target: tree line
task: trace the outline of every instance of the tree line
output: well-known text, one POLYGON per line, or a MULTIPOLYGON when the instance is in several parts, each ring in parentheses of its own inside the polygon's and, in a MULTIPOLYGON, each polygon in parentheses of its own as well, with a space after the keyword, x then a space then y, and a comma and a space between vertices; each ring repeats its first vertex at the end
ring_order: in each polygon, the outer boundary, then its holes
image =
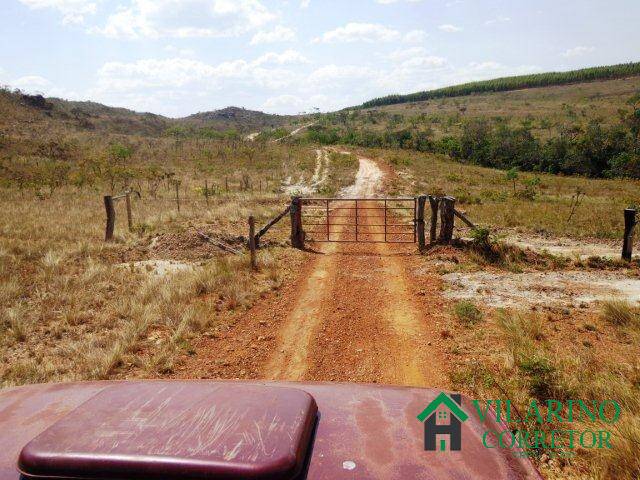
POLYGON ((640 93, 628 101, 632 111, 620 112, 620 121, 610 126, 605 126, 594 120, 585 125, 571 125, 563 127, 555 136, 542 140, 533 135, 531 123, 527 122, 514 126, 501 119, 474 118, 464 121, 459 134, 435 138, 430 128, 405 127, 376 130, 369 128, 356 128, 346 125, 319 124, 308 129, 306 139, 311 142, 325 144, 350 144, 355 146, 409 149, 425 152, 446 154, 455 159, 483 166, 502 169, 517 169, 558 174, 604 177, 640 178, 640 93))
POLYGON ((491 80, 473 82, 432 90, 403 95, 396 94, 378 98, 363 103, 359 108, 366 108, 452 97, 483 93, 501 92, 528 88, 541 87, 599 80, 608 80, 640 75, 640 61, 609 66, 603 66, 563 72, 551 72, 499 78, 491 80))

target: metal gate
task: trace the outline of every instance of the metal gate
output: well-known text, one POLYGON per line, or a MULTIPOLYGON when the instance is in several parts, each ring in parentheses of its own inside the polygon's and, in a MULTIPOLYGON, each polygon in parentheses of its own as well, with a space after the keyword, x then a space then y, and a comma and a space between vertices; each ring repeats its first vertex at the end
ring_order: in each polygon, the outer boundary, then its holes
POLYGON ((306 241, 317 242, 350 242, 373 243, 416 243, 416 198, 361 198, 353 199, 331 198, 301 198, 302 210, 301 215, 306 241))

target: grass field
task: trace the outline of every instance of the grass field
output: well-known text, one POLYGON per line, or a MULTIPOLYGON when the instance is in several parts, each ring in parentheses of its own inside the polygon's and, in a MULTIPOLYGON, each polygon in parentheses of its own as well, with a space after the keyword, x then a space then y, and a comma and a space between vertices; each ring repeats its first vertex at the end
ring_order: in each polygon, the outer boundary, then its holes
POLYGON ((606 125, 618 120, 618 111, 627 107, 626 103, 628 99, 640 90, 640 76, 621 79, 598 81, 569 85, 552 86, 495 93, 487 93, 370 108, 363 110, 362 115, 366 117, 369 112, 382 112, 388 116, 400 115, 404 121, 410 122, 418 118, 423 118, 429 121, 437 135, 452 134, 458 132, 461 121, 471 118, 504 119, 511 124, 518 124, 524 121, 531 122, 535 134, 544 137, 549 136, 564 124, 571 123, 586 124, 591 120, 596 120, 606 125))
MULTIPOLYGON (((147 164, 136 163, 136 170, 153 164, 155 158, 168 158, 162 167, 172 172, 171 179, 156 180, 137 175, 127 181, 142 197, 133 196, 134 232, 127 232, 124 202, 117 204, 116 242, 103 243, 105 218, 102 195, 111 193, 110 182, 97 178, 91 186, 75 187, 63 184, 51 193, 42 186, 0 188, 0 305, 2 338, 0 348, 2 385, 55 381, 156 375, 169 372, 179 353, 189 350, 189 337, 206 327, 225 321, 232 312, 248 307, 263 292, 277 287, 293 266, 290 250, 282 247, 287 236, 286 226, 276 226, 262 242, 273 247, 259 256, 260 272, 251 273, 246 255, 230 255, 199 237, 197 231, 244 253, 247 234, 247 217, 253 214, 259 227, 286 207, 288 197, 281 192, 281 182, 290 175, 310 179, 316 165, 316 151, 305 147, 189 141, 178 145, 162 140, 135 142, 136 158, 147 158, 147 164), (172 262, 184 271, 170 275, 156 275, 154 265, 144 267, 151 258, 172 262), (175 185, 179 179, 180 213, 175 198, 175 185), (205 179, 211 192, 208 199, 204 194, 205 179), (139 261, 143 267, 133 268, 139 261)), ((324 187, 333 192, 352 179, 357 162, 341 157, 324 187)), ((124 188, 117 179, 114 194, 124 188)))
POLYGON ((505 171, 464 164, 452 161, 445 156, 393 150, 361 150, 368 155, 373 155, 385 159, 398 173, 394 187, 397 193, 410 195, 423 194, 455 196, 461 208, 476 222, 498 230, 518 229, 526 232, 578 238, 620 239, 624 228, 623 209, 640 204, 640 182, 636 180, 603 180, 519 172, 516 179, 509 179, 505 171), (581 200, 574 210, 575 196, 577 191, 581 191, 581 200))

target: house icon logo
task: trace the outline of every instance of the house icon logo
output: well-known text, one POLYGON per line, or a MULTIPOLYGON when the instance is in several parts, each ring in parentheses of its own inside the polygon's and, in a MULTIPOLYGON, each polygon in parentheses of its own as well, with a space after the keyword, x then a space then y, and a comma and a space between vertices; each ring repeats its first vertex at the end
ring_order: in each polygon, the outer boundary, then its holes
POLYGON ((420 421, 424 423, 424 449, 427 451, 447 451, 447 437, 448 439, 448 450, 453 451, 461 451, 461 423, 467 420, 468 416, 461 407, 461 394, 455 394, 448 395, 442 391, 417 417, 420 421), (437 449, 436 445, 439 439, 439 445, 437 449))

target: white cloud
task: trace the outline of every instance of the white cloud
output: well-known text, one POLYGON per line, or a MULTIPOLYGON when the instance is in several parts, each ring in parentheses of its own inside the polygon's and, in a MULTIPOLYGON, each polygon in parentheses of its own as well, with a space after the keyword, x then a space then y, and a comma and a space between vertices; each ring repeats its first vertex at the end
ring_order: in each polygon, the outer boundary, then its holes
POLYGON ((391 29, 379 24, 365 23, 349 23, 346 25, 326 32, 320 37, 314 40, 317 42, 331 43, 336 42, 355 42, 359 41, 366 42, 391 41, 399 39, 401 35, 397 30, 391 29))
POLYGON ((446 64, 446 59, 436 56, 417 56, 408 59, 402 62, 400 66, 407 68, 415 68, 419 67, 424 69, 428 69, 441 67, 446 64))
POLYGON ((97 2, 90 0, 18 0, 23 4, 33 10, 50 8, 59 11, 63 16, 63 23, 68 24, 76 24, 83 23, 86 15, 95 14, 97 9, 97 2))
POLYGON ((449 33, 461 32, 462 28, 451 24, 443 24, 438 27, 441 31, 449 33))
POLYGON ((378 71, 365 66, 349 65, 341 65, 329 64, 321 67, 311 72, 307 78, 307 82, 311 85, 320 86, 327 88, 337 85, 343 80, 347 80, 351 82, 357 82, 363 79, 371 78, 378 75, 378 71))
POLYGON ((292 41, 295 39, 296 35, 295 31, 290 28, 279 25, 272 30, 268 31, 258 31, 252 38, 250 44, 253 45, 269 43, 284 42, 292 41))
POLYGON ((66 89, 57 87, 53 82, 39 75, 28 75, 8 82, 11 87, 16 88, 25 93, 32 94, 41 94, 50 97, 58 97, 68 99, 79 99, 79 95, 75 91, 67 90, 66 89))
POLYGON ((287 94, 277 96, 268 98, 263 104, 262 107, 265 111, 278 111, 289 110, 287 111, 295 110, 299 110, 303 109, 304 101, 300 97, 293 95, 287 94))
POLYGON ((427 33, 423 30, 413 30, 408 32, 404 35, 403 40, 408 43, 419 43, 425 40, 427 36, 427 33))
POLYGON ((331 96, 321 94, 303 97, 296 95, 284 94, 268 98, 260 107, 263 111, 277 113, 285 113, 294 114, 306 112, 310 112, 317 108, 322 111, 326 111, 339 108, 339 104, 335 102, 335 98, 331 96))
POLYGON ((308 8, 311 0, 301 0, 300 3, 300 8, 308 8))
POLYGON ((418 56, 426 56, 426 49, 423 47, 412 47, 410 48, 405 48, 393 51, 389 54, 385 55, 385 58, 392 61, 403 61, 410 58, 418 56))
POLYGON ((182 89, 186 92, 194 91, 189 87, 197 87, 207 91, 223 88, 225 80, 239 81, 249 85, 260 86, 268 88, 278 88, 288 86, 297 80, 297 73, 279 68, 268 68, 269 64, 278 66, 305 63, 309 61, 297 51, 288 50, 280 54, 268 53, 250 62, 242 59, 224 62, 214 65, 197 60, 184 58, 156 59, 145 59, 130 63, 118 62, 109 62, 103 65, 98 72, 98 89, 101 94, 118 92, 147 91, 157 89, 182 89))
POLYGON ((132 0, 129 7, 119 7, 117 11, 109 16, 104 27, 91 30, 112 38, 150 38, 173 37, 179 38, 200 37, 227 37, 240 35, 264 26, 277 17, 258 0, 132 0))
POLYGON ((487 26, 489 26, 501 23, 506 23, 511 21, 511 18, 506 16, 500 15, 500 16, 488 20, 483 23, 487 26))
POLYGON ((295 50, 290 49, 279 54, 272 52, 264 54, 253 62, 254 65, 271 64, 285 65, 286 64, 299 64, 310 63, 308 59, 301 53, 295 50))
POLYGON ((182 57, 194 57, 196 56, 196 52, 192 49, 188 48, 180 48, 173 45, 167 45, 164 50, 168 52, 168 53, 182 57))
POLYGON ((532 65, 522 65, 515 67, 510 67, 495 61, 485 61, 483 62, 472 62, 468 64, 468 66, 459 70, 460 75, 467 81, 467 77, 473 80, 479 80, 499 77, 517 75, 534 73, 542 71, 540 67, 532 65))
POLYGON ((576 46, 578 47, 571 48, 565 51, 562 55, 567 58, 576 57, 584 55, 591 53, 595 51, 595 47, 589 46, 576 46))
POLYGON ((35 75, 31 75, 29 76, 25 76, 17 79, 12 82, 12 85, 17 88, 26 92, 35 93, 43 93, 48 90, 52 87, 52 83, 47 79, 43 77, 35 75))
POLYGON ((388 5, 386 4, 392 4, 401 2, 414 3, 418 3, 424 1, 422 0, 374 0, 377 2, 376 3, 388 5))

